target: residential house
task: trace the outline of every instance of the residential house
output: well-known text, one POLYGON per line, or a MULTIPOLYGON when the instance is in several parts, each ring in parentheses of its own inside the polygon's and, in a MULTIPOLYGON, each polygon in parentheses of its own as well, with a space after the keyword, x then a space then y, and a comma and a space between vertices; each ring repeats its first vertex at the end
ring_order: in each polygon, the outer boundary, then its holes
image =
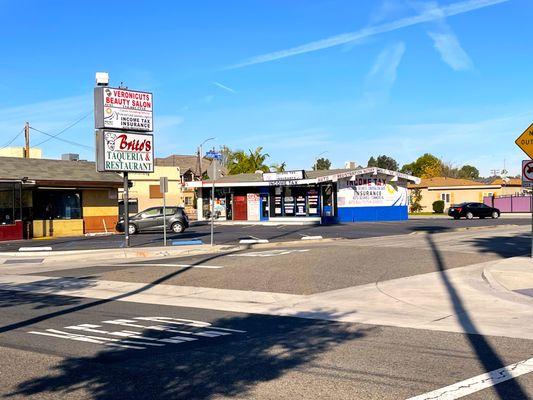
POLYGON ((451 205, 466 202, 483 202, 484 196, 501 195, 502 184, 483 183, 471 180, 445 177, 435 177, 433 178, 422 178, 420 184, 412 184, 408 185, 411 195, 413 190, 420 189, 422 198, 420 203, 422 207, 422 212, 433 212, 433 203, 438 200, 443 200, 445 204, 445 209, 451 205))

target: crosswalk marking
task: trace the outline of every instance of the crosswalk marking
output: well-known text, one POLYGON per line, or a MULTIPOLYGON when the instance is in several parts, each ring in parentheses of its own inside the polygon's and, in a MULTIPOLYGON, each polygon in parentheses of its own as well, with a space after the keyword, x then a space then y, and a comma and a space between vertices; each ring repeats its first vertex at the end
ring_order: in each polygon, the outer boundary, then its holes
POLYGON ((310 251, 310 249, 282 249, 278 250, 273 250, 261 251, 251 252, 236 254, 231 254, 227 257, 271 257, 290 254, 295 253, 301 253, 310 251))
POLYGON ((136 317, 132 319, 119 319, 102 321, 98 324, 87 323, 67 326, 61 329, 46 329, 42 331, 31 331, 27 333, 43 336, 76 341, 112 347, 137 350, 142 350, 152 347, 163 347, 169 344, 173 345, 231 335, 235 333, 246 333, 246 331, 212 326, 209 322, 167 317, 136 317), (174 335, 166 337, 153 337, 149 335, 149 331, 155 331, 161 333, 169 333, 174 335), (102 324, 114 325, 130 329, 115 330, 106 330, 102 324), (151 322, 157 322, 159 325, 142 325, 142 321, 151 322), (177 326, 187 327, 192 330, 175 329, 177 326), (138 330, 129 330, 134 327, 138 330))

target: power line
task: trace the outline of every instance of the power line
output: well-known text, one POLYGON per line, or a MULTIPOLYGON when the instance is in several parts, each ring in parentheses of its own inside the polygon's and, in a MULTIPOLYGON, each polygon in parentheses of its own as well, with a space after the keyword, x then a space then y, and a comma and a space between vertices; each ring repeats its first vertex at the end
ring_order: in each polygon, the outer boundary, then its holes
POLYGON ((24 127, 20 132, 11 139, 8 143, 1 147, 0 148, 1 149, 3 149, 7 147, 13 143, 24 131, 24 127))
POLYGON ((34 146, 39 146, 53 139, 55 139, 60 135, 69 129, 73 127, 93 113, 92 109, 91 111, 86 114, 74 122, 63 129, 57 133, 52 135, 47 139, 43 140, 34 146))
POLYGON ((89 149, 94 149, 94 147, 86 145, 76 142, 70 140, 57 137, 51 134, 38 129, 30 126, 30 129, 34 131, 38 132, 50 137, 51 138, 41 142, 39 144, 43 143, 48 140, 53 139, 67 143, 73 145, 86 148, 89 149))

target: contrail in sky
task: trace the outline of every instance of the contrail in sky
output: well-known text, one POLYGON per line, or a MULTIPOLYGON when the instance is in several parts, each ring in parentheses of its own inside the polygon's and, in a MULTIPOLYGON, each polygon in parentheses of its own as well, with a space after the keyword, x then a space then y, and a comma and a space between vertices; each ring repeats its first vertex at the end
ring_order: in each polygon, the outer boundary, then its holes
POLYGON ((233 89, 218 82, 214 81, 213 80, 212 84, 226 91, 230 92, 234 94, 237 93, 236 90, 233 89))
POLYGON ((269 53, 253 57, 228 67, 225 69, 234 69, 268 62, 289 57, 332 47, 363 39, 372 36, 439 19, 461 14, 510 1, 511 0, 466 0, 437 8, 433 8, 414 16, 404 18, 394 21, 368 27, 357 31, 334 36, 287 49, 269 53))

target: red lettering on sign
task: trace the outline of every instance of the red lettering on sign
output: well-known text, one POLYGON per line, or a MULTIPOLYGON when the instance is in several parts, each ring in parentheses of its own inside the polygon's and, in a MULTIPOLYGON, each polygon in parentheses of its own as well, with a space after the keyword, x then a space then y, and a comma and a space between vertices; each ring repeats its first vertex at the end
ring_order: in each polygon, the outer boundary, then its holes
POLYGON ((127 134, 122 134, 115 139, 119 141, 119 146, 118 146, 120 150, 134 151, 136 152, 151 151, 151 141, 146 139, 142 140, 134 140, 136 139, 128 140, 127 134))

